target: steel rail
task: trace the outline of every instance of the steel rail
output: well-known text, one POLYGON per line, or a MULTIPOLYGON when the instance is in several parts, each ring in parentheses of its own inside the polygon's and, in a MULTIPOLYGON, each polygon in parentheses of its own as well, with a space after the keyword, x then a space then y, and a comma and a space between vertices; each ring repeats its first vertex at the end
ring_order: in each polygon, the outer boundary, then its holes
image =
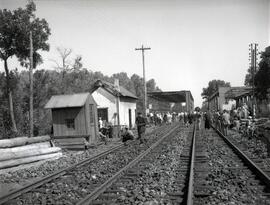
POLYGON ((232 142, 218 130, 214 127, 211 125, 212 127, 225 142, 232 148, 235 152, 243 161, 249 168, 254 173, 258 176, 261 181, 268 187, 266 188, 270 188, 270 177, 260 168, 242 151, 232 142))
POLYGON ((175 126, 177 127, 172 128, 172 130, 170 131, 159 139, 159 140, 152 145, 145 151, 138 156, 127 165, 120 170, 105 182, 91 193, 77 203, 77 205, 83 205, 87 204, 87 205, 94 201, 100 195, 117 180, 126 170, 132 167, 136 164, 149 153, 155 148, 166 138, 174 131, 180 126, 175 126))
POLYGON ((194 192, 194 167, 195 155, 195 151, 196 135, 196 124, 195 122, 194 127, 192 138, 191 154, 189 176, 188 185, 187 200, 186 204, 188 205, 192 205, 193 204, 194 192))
POLYGON ((35 188, 39 187, 44 184, 63 175, 69 171, 76 168, 92 162, 117 150, 123 147, 124 147, 123 143, 112 148, 94 156, 81 161, 69 167, 65 168, 62 169, 46 176, 32 183, 26 185, 7 194, 0 197, 0 204, 2 204, 23 194, 30 191, 35 188))

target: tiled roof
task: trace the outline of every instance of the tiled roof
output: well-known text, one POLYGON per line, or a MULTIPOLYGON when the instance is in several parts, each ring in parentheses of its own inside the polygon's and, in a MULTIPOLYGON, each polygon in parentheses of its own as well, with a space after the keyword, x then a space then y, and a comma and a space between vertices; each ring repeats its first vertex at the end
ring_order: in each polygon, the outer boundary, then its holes
POLYGON ((122 86, 118 86, 120 87, 120 91, 118 91, 116 87, 113 84, 99 80, 97 80, 94 85, 92 89, 91 88, 91 93, 93 93, 97 88, 102 87, 112 94, 116 96, 118 93, 120 96, 121 97, 126 97, 136 99, 138 99, 137 96, 132 93, 123 87, 122 86))

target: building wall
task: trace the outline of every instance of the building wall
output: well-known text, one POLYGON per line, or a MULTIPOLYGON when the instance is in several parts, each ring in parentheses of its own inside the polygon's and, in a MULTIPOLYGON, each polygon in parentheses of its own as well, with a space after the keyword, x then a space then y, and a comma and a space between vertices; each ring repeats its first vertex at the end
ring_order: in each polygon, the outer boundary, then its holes
MULTIPOLYGON (((98 88, 95 92, 92 93, 92 95, 94 99, 97 104, 97 108, 108 108, 108 121, 113 125, 117 125, 117 119, 116 115, 117 111, 116 104, 116 97, 112 95, 102 88, 98 88)), ((121 116, 120 117, 121 119, 121 116)))
POLYGON ((192 112, 194 109, 194 101, 193 101, 189 92, 186 92, 186 112, 192 112))
POLYGON ((225 106, 227 103, 225 97, 225 93, 231 88, 229 87, 219 87, 218 91, 214 96, 213 95, 209 101, 209 109, 213 111, 222 110, 227 106, 225 106))
POLYGON ((90 98, 90 94, 85 104, 85 110, 84 108, 85 114, 86 125, 87 132, 89 135, 89 143, 92 143, 96 141, 98 137, 98 123, 97 112, 97 108, 96 104, 93 99, 90 98))
POLYGON ((54 136, 70 136, 83 135, 87 135, 87 131, 85 119, 85 112, 84 107, 80 107, 82 108, 68 108, 52 109, 52 118, 53 122, 54 136), (74 119, 75 129, 73 130, 74 129, 67 128, 66 122, 65 120, 67 119, 74 119))
POLYGON ((129 126, 129 109, 131 109, 131 121, 132 125, 130 126, 134 127, 135 126, 136 110, 136 101, 135 103, 133 102, 128 102, 120 101, 120 111, 119 109, 120 115, 120 124, 123 125, 129 126))
POLYGON ((223 108, 226 103, 225 94, 230 88, 231 87, 219 87, 219 91, 218 106, 219 110, 223 110, 223 108))
MULTIPOLYGON (((92 94, 92 95, 94 99, 97 104, 97 108, 108 108, 108 121, 113 125, 117 125, 117 116, 116 97, 108 92, 104 89, 100 87, 95 91, 92 94)), ((128 101, 121 100, 119 104, 119 115, 120 125, 129 125, 129 114, 128 110, 131 109, 132 117, 132 124, 134 127, 135 121, 135 120, 136 101, 132 102, 128 101)))

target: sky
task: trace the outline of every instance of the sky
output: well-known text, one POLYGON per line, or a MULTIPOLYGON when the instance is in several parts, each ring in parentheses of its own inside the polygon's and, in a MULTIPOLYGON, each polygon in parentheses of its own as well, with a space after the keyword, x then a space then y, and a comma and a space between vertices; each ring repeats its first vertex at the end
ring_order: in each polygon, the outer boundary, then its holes
MULTIPOLYGON (((249 43, 259 43, 259 52, 269 45, 270 19, 269 13, 270 9, 269 0, 129 0, 35 0, 37 7, 37 17, 44 18, 48 21, 51 31, 49 42, 51 48, 49 52, 43 52, 44 63, 40 65, 37 69, 53 69, 54 65, 51 59, 60 60, 55 48, 59 47, 72 48, 74 57, 81 54, 84 67, 96 71, 100 71, 107 75, 120 72, 127 72, 130 77, 134 73, 143 76, 141 52, 134 49, 143 45, 152 49, 145 52, 146 79, 154 78, 158 86, 164 91, 190 90, 194 98, 194 106, 202 106, 201 92, 203 87, 207 87, 209 81, 216 79, 224 80, 230 82, 232 86, 242 86, 249 64, 249 43)), ((26 6, 27 0, 0 0, 0 8, 14 9, 26 6)), ((18 67, 17 61, 14 57, 8 62, 11 68, 18 67)), ((3 63, 0 63, 0 71, 4 71, 3 63)))

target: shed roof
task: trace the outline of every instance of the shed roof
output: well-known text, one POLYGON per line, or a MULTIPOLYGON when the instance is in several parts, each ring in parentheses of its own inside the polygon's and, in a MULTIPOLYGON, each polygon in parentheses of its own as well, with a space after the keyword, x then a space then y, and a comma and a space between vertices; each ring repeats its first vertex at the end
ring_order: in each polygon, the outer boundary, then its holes
POLYGON ((225 93, 225 98, 230 99, 236 99, 243 96, 248 95, 252 92, 252 88, 250 87, 243 86, 241 87, 233 87, 225 93))
POLYGON ((122 86, 118 86, 120 87, 120 91, 118 91, 114 85, 108 82, 103 81, 99 80, 97 80, 94 84, 94 85, 91 90, 90 92, 92 93, 97 89, 100 87, 104 88, 106 90, 115 96, 117 96, 119 94, 120 97, 126 97, 136 99, 138 99, 137 96, 132 93, 123 87, 122 86))
POLYGON ((189 93, 192 100, 193 100, 193 98, 190 91, 171 91, 169 92, 148 92, 147 95, 152 98, 156 99, 160 101, 172 102, 177 103, 186 102, 186 94, 189 93))
POLYGON ((45 106, 45 109, 58 108, 76 107, 81 107, 85 104, 87 99, 90 94, 88 93, 76 93, 78 94, 62 95, 58 95, 52 96, 45 106))

